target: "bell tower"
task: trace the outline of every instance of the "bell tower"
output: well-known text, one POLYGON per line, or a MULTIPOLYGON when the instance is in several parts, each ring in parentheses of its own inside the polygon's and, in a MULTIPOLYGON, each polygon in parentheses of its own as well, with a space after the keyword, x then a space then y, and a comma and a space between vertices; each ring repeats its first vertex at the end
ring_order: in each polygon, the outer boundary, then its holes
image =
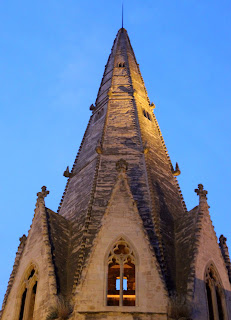
POLYGON ((199 205, 190 211, 187 210, 176 176, 180 174, 179 164, 173 165, 168 154, 154 111, 155 105, 149 100, 142 76, 126 30, 122 27, 116 35, 104 72, 95 103, 90 106, 92 113, 72 169, 66 168, 64 175, 68 181, 57 213, 47 208, 44 199, 49 193, 44 186, 39 193, 31 229, 19 247, 13 270, 3 304, 2 320, 23 320, 58 319, 60 315, 60 304, 65 311, 66 319, 80 319, 84 320, 103 319, 113 320, 118 318, 146 320, 163 319, 230 319, 230 260, 227 246, 221 239, 220 250, 211 221, 206 197, 207 193, 200 183, 196 191, 199 197, 199 205), (27 298, 29 287, 31 270, 35 273, 36 291, 31 286, 32 298, 27 298))

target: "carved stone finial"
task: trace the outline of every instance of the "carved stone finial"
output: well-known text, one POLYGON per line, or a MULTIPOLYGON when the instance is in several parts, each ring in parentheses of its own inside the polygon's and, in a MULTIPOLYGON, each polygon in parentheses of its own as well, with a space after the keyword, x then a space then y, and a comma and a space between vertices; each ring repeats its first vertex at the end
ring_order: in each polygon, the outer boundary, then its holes
POLYGON ((197 194, 199 197, 199 199, 203 199, 207 200, 207 196, 205 196, 209 193, 205 190, 204 189, 204 188, 202 184, 198 184, 198 189, 193 190, 197 193, 197 194))
POLYGON ((153 111, 156 107, 154 103, 152 102, 150 105, 150 106, 153 111))
POLYGON ((44 199, 49 193, 49 192, 46 187, 47 186, 43 186, 41 189, 42 191, 37 193, 38 199, 37 197, 36 207, 40 206, 39 205, 39 203, 44 203, 44 199))
POLYGON ((43 199, 44 201, 44 199, 49 193, 49 192, 46 187, 47 186, 43 186, 41 189, 42 191, 37 193, 38 199, 43 199))
POLYGON ((69 167, 68 165, 65 171, 64 170, 63 176, 68 178, 73 176, 73 174, 69 171, 69 167))
POLYGON ((119 172, 126 172, 128 167, 128 163, 123 159, 122 158, 116 162, 116 170, 119 172))
POLYGON ((172 167, 172 172, 174 176, 179 176, 181 173, 181 171, 180 171, 178 163, 176 161, 175 171, 172 167))
POLYGON ((96 107, 92 104, 91 105, 89 108, 91 111, 94 111, 96 107))

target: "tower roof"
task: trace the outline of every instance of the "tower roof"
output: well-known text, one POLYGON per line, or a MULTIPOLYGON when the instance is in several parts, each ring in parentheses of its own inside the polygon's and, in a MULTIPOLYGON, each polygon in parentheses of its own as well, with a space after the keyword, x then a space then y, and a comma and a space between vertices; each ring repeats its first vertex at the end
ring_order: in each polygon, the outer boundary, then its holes
POLYGON ((116 169, 116 163, 122 158, 127 164, 127 175, 130 188, 152 248, 156 256, 168 288, 174 289, 177 284, 176 261, 177 244, 175 234, 176 221, 183 216, 186 210, 173 168, 164 143, 162 135, 153 111, 153 104, 150 103, 140 70, 126 30, 122 27, 118 32, 113 44, 105 69, 95 104, 95 106, 91 106, 92 113, 78 153, 71 172, 65 172, 69 177, 59 210, 59 214, 66 218, 72 226, 71 246, 69 260, 72 267, 68 268, 68 288, 77 283, 86 262, 94 240, 100 228, 118 173, 116 169))

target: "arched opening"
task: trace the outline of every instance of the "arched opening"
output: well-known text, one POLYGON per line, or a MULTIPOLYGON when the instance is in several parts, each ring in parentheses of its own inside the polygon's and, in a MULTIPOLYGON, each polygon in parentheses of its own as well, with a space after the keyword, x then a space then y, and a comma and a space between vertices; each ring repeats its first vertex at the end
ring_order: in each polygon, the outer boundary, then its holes
POLYGON ((211 263, 207 268, 206 270, 205 277, 207 300, 209 319, 212 320, 224 320, 228 319, 225 317, 226 311, 226 305, 224 291, 221 284, 218 274, 215 268, 211 263))
POLYGON ((118 67, 125 67, 125 63, 124 62, 120 62, 119 64, 118 62, 118 67))
POLYGON ((136 296, 136 279, 135 258, 133 250, 131 248, 123 238, 120 238, 114 245, 109 254, 108 259, 108 266, 107 289, 107 306, 135 306, 136 296))
POLYGON ((23 285, 25 289, 21 297, 21 303, 19 315, 18 319, 21 320, 33 320, 34 309, 35 305, 35 301, 37 289, 37 274, 35 269, 31 268, 26 274, 23 280, 23 285))
POLYGON ((147 119, 151 121, 151 117, 149 113, 144 109, 143 110, 143 114, 147 119))
POLYGON ((27 293, 27 289, 25 289, 22 295, 21 302, 21 306, 20 311, 19 320, 23 320, 24 310, 25 306, 25 302, 27 293))

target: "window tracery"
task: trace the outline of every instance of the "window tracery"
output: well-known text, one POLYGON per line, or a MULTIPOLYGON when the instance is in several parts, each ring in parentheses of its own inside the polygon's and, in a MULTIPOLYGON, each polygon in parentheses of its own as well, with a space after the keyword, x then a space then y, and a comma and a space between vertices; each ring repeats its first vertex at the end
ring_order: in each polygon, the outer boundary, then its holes
POLYGON ((120 238, 115 244, 111 250, 108 257, 108 270, 107 293, 107 306, 135 306, 136 296, 135 290, 136 282, 135 276, 136 272, 135 265, 135 258, 133 250, 131 248, 123 238, 120 238))
POLYGON ((208 311, 209 315, 209 320, 225 320, 227 319, 226 314, 226 305, 224 291, 220 282, 218 274, 215 269, 213 265, 211 265, 207 267, 205 275, 206 290, 207 296, 208 311))
POLYGON ((21 296, 21 300, 19 316, 18 320, 32 320, 33 318, 34 310, 35 300, 37 289, 37 282, 38 280, 37 273, 35 269, 36 268, 32 268, 26 275, 24 279, 23 284, 24 290, 21 296))

